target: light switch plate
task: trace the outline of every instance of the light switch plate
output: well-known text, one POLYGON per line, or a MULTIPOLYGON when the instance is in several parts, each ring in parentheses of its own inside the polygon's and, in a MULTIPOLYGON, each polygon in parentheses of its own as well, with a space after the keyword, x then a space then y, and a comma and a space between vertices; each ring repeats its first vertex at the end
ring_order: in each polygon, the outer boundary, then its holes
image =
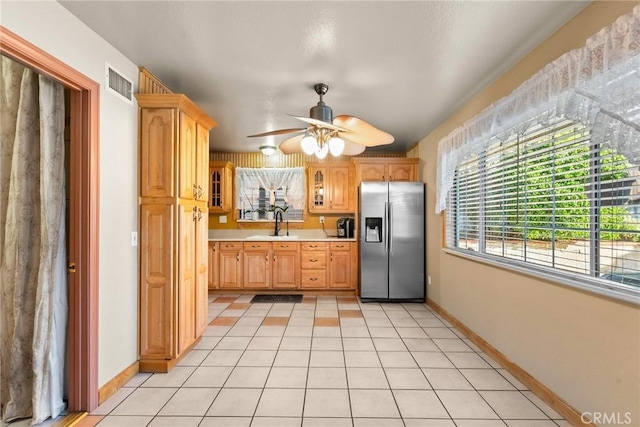
POLYGON ((135 247, 138 246, 138 233, 136 232, 132 232, 131 235, 131 246, 135 247))
POLYGON ((227 223, 227 216, 225 215, 220 215, 219 218, 219 223, 223 224, 227 223))

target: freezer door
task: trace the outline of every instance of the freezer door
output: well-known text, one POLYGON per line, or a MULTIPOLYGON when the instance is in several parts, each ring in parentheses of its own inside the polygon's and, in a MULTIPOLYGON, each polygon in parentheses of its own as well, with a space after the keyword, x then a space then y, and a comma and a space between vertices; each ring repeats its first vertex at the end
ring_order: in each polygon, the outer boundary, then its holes
POLYGON ((364 182, 360 184, 359 198, 360 224, 359 228, 360 262, 360 298, 365 299, 385 299, 389 298, 388 289, 387 219, 388 191, 388 182, 364 182))
POLYGON ((389 299, 423 299, 425 295, 425 251, 424 184, 413 182, 389 182, 389 205, 387 215, 389 219, 389 299))

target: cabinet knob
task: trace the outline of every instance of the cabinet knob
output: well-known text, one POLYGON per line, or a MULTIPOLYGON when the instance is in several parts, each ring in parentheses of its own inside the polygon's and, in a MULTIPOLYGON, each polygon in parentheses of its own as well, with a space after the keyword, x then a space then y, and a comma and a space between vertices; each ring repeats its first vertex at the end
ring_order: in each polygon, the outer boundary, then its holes
POLYGON ((316 281, 319 279, 317 277, 314 277, 310 278, 310 281, 316 281))
POLYGON ((312 262, 317 262, 317 260, 315 259, 312 259, 308 261, 312 262))
POLYGON ((240 261, 239 252, 236 257, 237 262, 239 262, 240 261))

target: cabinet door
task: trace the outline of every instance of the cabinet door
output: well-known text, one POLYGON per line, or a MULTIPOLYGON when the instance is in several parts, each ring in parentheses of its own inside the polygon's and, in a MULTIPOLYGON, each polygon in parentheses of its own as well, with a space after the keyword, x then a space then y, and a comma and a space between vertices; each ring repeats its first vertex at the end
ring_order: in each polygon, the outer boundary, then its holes
POLYGON ((140 209, 140 346, 140 355, 146 358, 164 359, 172 356, 175 348, 173 326, 174 321, 172 308, 174 267, 172 256, 174 213, 174 207, 169 204, 141 204, 140 209))
POLYGON ((329 268, 329 288, 338 288, 347 289, 351 288, 352 281, 351 278, 351 251, 336 251, 330 253, 329 268))
POLYGON ((352 209, 352 203, 351 201, 353 198, 352 194, 354 190, 350 178, 350 168, 346 166, 342 167, 330 167, 329 192, 329 209, 333 211, 348 211, 352 209))
POLYGON ((140 197, 174 197, 174 171, 173 167, 175 128, 175 110, 166 108, 158 108, 150 109, 146 108, 141 110, 140 123, 140 197))
POLYGON ((388 166, 388 181, 416 181, 416 168, 415 164, 399 163, 390 163, 388 166))
POLYGON ((209 260, 208 271, 208 285, 209 289, 214 289, 218 288, 219 276, 219 270, 218 243, 216 242, 208 242, 208 256, 209 260))
POLYGON ((384 164, 376 163, 378 164, 360 164, 360 182, 365 181, 385 181, 386 169, 384 164))
POLYGON ((271 272, 270 251, 245 251, 243 259, 244 266, 243 279, 243 288, 248 289, 260 288, 262 289, 271 287, 271 272))
POLYGON ((196 121, 183 112, 180 112, 179 129, 178 156, 178 178, 179 197, 185 199, 194 199, 197 193, 196 176, 196 121))
POLYGON ((300 281, 300 256, 299 252, 287 251, 273 251, 273 273, 272 277, 273 281, 273 288, 298 288, 300 281))
POLYGON ((328 189, 327 167, 310 167, 308 181, 308 192, 309 212, 323 212, 328 210, 329 205, 328 200, 329 196, 328 189))
POLYGON ((196 189, 196 200, 206 202, 208 199, 209 190, 208 186, 209 180, 209 133, 205 128, 198 124, 196 126, 196 175, 195 179, 196 189))
POLYGON ((208 266, 209 262, 208 251, 208 211, 204 203, 197 205, 196 234, 195 248, 196 258, 195 271, 196 275, 195 314, 195 338, 200 337, 206 329, 208 314, 208 266))
POLYGON ((221 250, 219 253, 219 287, 223 289, 242 289, 242 260, 240 251, 225 251, 221 250))
POLYGON ((196 272, 196 230, 197 214, 196 207, 192 204, 178 205, 178 240, 179 244, 178 257, 177 309, 178 349, 176 356, 180 354, 195 340, 196 310, 195 306, 197 281, 196 272))

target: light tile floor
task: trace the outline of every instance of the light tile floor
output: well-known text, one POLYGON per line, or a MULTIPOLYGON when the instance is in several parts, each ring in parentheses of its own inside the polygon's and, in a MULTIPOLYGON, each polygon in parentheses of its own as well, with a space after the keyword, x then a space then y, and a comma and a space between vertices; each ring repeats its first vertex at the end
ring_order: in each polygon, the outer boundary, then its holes
POLYGON ((196 426, 353 427, 476 426, 545 427, 569 425, 560 416, 426 305, 414 303, 360 303, 355 297, 305 296, 301 303, 250 303, 252 295, 209 295, 209 325, 201 342, 168 374, 139 374, 81 422, 78 426, 160 426, 183 427, 196 426))

